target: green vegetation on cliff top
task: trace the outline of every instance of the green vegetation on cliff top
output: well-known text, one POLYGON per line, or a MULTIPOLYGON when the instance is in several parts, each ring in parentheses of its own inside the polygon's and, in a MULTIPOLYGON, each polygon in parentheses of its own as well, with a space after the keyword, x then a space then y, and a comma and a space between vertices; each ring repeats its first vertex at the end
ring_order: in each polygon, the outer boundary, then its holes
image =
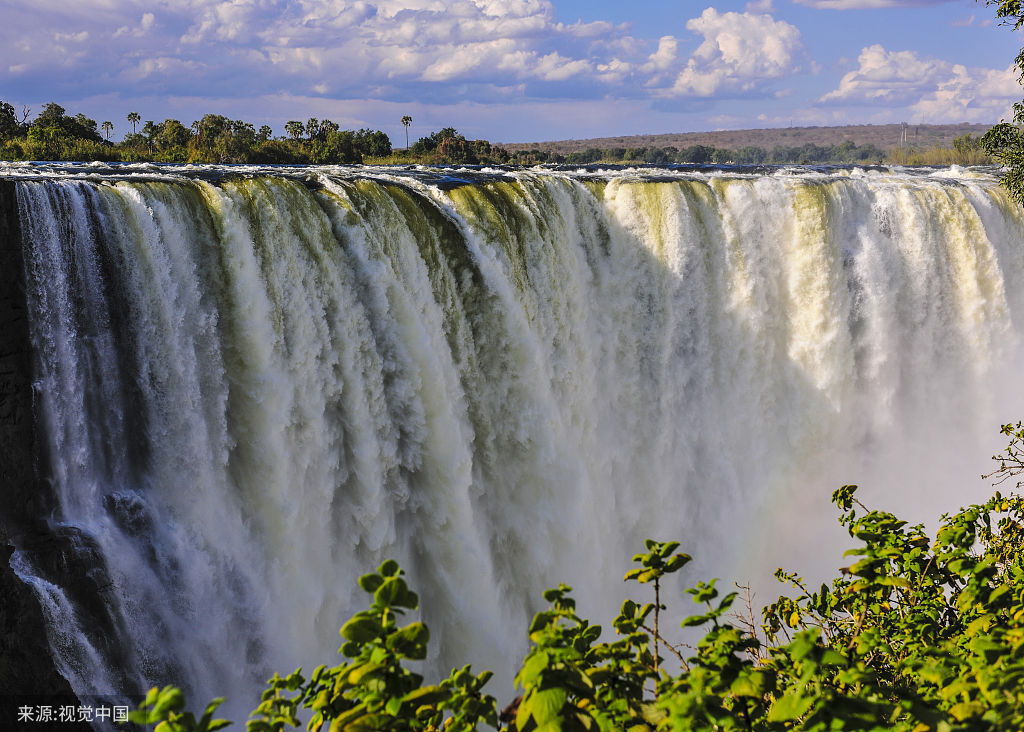
POLYGON ((110 141, 111 121, 98 123, 82 114, 70 115, 58 104, 51 102, 30 122, 31 110, 23 109, 19 115, 11 104, 0 100, 0 160, 43 160, 193 163, 318 164, 505 164, 510 165, 561 164, 740 164, 874 164, 884 162, 903 164, 978 164, 992 161, 980 148, 978 138, 969 132, 953 140, 953 148, 920 149, 912 145, 884 149, 873 143, 858 144, 849 139, 831 144, 794 140, 767 148, 755 145, 725 147, 702 144, 684 146, 644 144, 639 145, 590 147, 565 152, 546 146, 505 148, 483 140, 468 140, 452 126, 429 134, 404 149, 394 150, 387 135, 378 129, 343 130, 332 120, 289 121, 285 126, 286 135, 274 137, 272 129, 210 113, 188 126, 175 119, 143 122, 136 112, 126 116, 133 129, 121 142, 110 141))

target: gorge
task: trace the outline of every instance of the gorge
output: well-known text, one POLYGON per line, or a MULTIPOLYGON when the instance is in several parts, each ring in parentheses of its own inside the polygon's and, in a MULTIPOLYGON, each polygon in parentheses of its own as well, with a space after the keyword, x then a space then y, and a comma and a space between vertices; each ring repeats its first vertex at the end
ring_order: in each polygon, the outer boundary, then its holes
POLYGON ((805 554, 831 568, 843 548, 805 524, 827 514, 828 494, 842 482, 859 482, 879 504, 949 510, 984 495, 982 460, 999 448, 998 425, 1024 417, 1016 376, 1024 362, 1024 217, 989 170, 856 168, 474 169, 0 164, 0 274, 3 278, 2 525, 4 618, 20 618, 26 629, 5 628, 4 642, 27 656, 47 647, 55 672, 19 682, 40 692, 88 695, 131 694, 173 681, 199 703, 223 694, 240 721, 269 673, 332 660, 340 624, 358 605, 352 581, 387 556, 397 558, 421 593, 440 666, 514 667, 525 644, 525 625, 546 586, 571 581, 588 613, 605 618, 623 596, 619 578, 645 537, 679 538, 705 573, 742 580, 805 554))

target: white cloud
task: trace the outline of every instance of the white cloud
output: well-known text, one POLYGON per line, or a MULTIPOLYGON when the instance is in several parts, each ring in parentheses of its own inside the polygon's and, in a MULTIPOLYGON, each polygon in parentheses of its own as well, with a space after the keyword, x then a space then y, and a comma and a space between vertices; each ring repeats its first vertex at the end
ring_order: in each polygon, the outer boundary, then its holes
POLYGON ((425 93, 423 83, 431 84, 431 92, 452 101, 525 84, 535 93, 544 85, 558 84, 559 94, 678 97, 747 91, 759 81, 779 78, 796 70, 793 54, 801 49, 798 31, 792 25, 771 19, 772 0, 749 0, 750 13, 721 13, 711 8, 685 25, 704 39, 692 56, 683 52, 679 38, 667 34, 657 41, 632 37, 628 27, 603 21, 560 23, 551 0, 177 0, 154 3, 150 0, 36 0, 47 13, 44 25, 30 8, 19 8, 13 18, 20 42, 31 47, 31 54, 0 43, 0 68, 18 67, 23 78, 55 79, 58 68, 69 89, 73 77, 90 80, 93 94, 108 92, 110 80, 147 86, 121 88, 122 93, 188 94, 200 87, 212 95, 256 95, 278 90, 333 96, 376 95, 410 99, 425 93), (81 33, 89 41, 67 51, 81 33))
POLYGON ((647 57, 646 61, 639 67, 640 72, 646 77, 646 84, 650 87, 663 87, 672 83, 679 70, 680 65, 679 56, 679 40, 670 34, 659 39, 657 49, 647 57))
POLYGON ((192 77, 203 71, 203 67, 197 62, 169 56, 159 56, 140 60, 132 67, 125 69, 121 72, 120 78, 125 81, 144 81, 149 82, 157 80, 181 76, 192 77))
POLYGON ((616 58, 614 58, 606 63, 598 63, 595 68, 596 77, 603 82, 611 84, 618 84, 634 72, 634 65, 616 58))
POLYGON ((797 58, 803 51, 800 32, 796 27, 767 15, 734 12, 720 13, 713 8, 707 8, 702 15, 687 22, 688 29, 703 36, 704 40, 689 59, 665 95, 707 97, 724 92, 749 92, 757 87, 759 83, 784 77, 801 70, 797 58))
POLYGON ((562 56, 555 51, 538 59, 532 73, 545 81, 563 81, 578 75, 588 73, 591 69, 591 64, 585 60, 574 60, 562 56))
POLYGON ((1021 87, 1017 80, 1017 71, 1012 67, 1002 71, 989 69, 967 69, 961 65, 954 65, 951 77, 939 83, 935 90, 925 95, 911 107, 918 121, 946 120, 990 122, 998 118, 1012 118, 1012 104, 1023 96, 1021 87))
POLYGON ((518 80, 556 82, 595 72, 596 65, 607 61, 568 53, 561 48, 583 39, 622 33, 606 22, 564 24, 556 22, 551 0, 378 0, 374 3, 336 0, 191 0, 195 18, 180 41, 208 50, 246 45, 259 48, 268 58, 267 68, 252 70, 266 78, 289 76, 307 80, 307 88, 331 94, 356 85, 481 82, 498 84, 518 80))
POLYGON ((88 39, 89 35, 88 31, 81 31, 77 33, 55 33, 54 40, 59 43, 71 42, 74 43, 83 43, 88 39))
POLYGON ((657 50, 650 55, 644 67, 646 71, 664 71, 668 70, 675 65, 678 55, 678 39, 672 36, 663 36, 659 41, 657 50))
POLYGON ((132 27, 125 25, 118 28, 113 34, 113 38, 118 38, 122 36, 129 35, 140 37, 144 35, 152 29, 155 22, 155 16, 152 12, 147 12, 142 15, 139 25, 136 27, 132 27))
POLYGON ((913 111, 918 122, 961 121, 988 122, 1005 115, 1012 102, 1020 98, 1022 91, 1013 67, 1003 70, 971 68, 939 59, 923 57, 912 51, 889 51, 877 44, 861 49, 858 68, 844 75, 837 88, 823 96, 820 102, 832 104, 866 104, 887 107, 903 107, 913 111))

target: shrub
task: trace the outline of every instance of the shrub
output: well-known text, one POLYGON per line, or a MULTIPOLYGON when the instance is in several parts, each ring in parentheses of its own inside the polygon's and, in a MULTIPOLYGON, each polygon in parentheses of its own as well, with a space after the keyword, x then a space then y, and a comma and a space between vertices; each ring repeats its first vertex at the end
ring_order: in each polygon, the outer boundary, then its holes
MULTIPOLYGON (((475 675, 467 665, 436 685, 427 685, 403 663, 425 658, 430 634, 420 621, 400 625, 399 618, 419 605, 397 564, 390 560, 358 581, 373 601, 341 627, 343 664, 317 668, 307 681, 298 669, 287 677, 273 676, 247 728, 252 732, 273 732, 300 725, 299 714, 308 709, 310 730, 404 732, 442 730, 462 732, 483 728, 539 732, 559 730, 740 730, 755 731, 896 730, 900 732, 971 732, 1024 729, 1024 498, 997 492, 986 502, 943 517, 935 537, 887 512, 867 509, 856 497, 856 486, 843 486, 832 495, 841 523, 857 545, 845 554, 857 558, 830 583, 813 590, 796 574, 778 570, 775 576, 792 590, 763 609, 761 624, 730 613, 738 593, 720 594, 716 581, 698 582, 687 590, 697 608, 681 624, 704 632, 690 656, 662 635, 661 584, 690 561, 675 542, 648 541, 625 578, 652 586, 652 604, 626 599, 612 625, 617 639, 602 641, 602 628, 577 615, 570 587, 561 585, 544 593, 549 607, 536 615, 527 631, 532 645, 515 677, 521 694, 499 718, 494 698, 482 692, 491 672, 475 675), (678 658, 678 671, 667 670, 661 650, 678 658)), ((214 700, 199 720, 187 713, 179 690, 154 690, 131 719, 140 723, 161 723, 160 732, 195 732, 219 728, 211 714, 221 700, 214 700)), ((1024 425, 1003 426, 1010 442, 992 476, 1002 482, 1024 471, 1024 425)))

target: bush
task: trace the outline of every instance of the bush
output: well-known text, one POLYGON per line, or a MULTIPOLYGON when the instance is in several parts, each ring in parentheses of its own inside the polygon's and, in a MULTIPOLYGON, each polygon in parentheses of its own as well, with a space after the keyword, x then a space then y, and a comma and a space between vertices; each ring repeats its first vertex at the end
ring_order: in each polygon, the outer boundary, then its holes
MULTIPOLYGON (((602 629, 577 615, 568 585, 546 591, 549 608, 535 615, 528 632, 532 646, 515 678, 522 695, 499 717, 494 698, 482 692, 491 673, 473 674, 468 665, 440 683, 426 686, 403 662, 425 658, 430 634, 421 622, 399 623, 399 618, 419 605, 396 563, 389 560, 358 582, 373 600, 342 627, 344 664, 317 668, 307 682, 299 669, 284 678, 275 675, 247 726, 250 732, 270 732, 298 726, 302 708, 312 714, 308 729, 404 731, 499 729, 538 732, 561 730, 807 730, 897 730, 901 732, 965 732, 1024 729, 1024 498, 997 493, 989 500, 944 517, 935 538, 889 513, 868 509, 856 499, 856 486, 843 486, 832 495, 843 525, 858 545, 846 554, 857 558, 832 582, 810 590, 798 575, 778 570, 775 576, 794 590, 763 609, 761 625, 730 613, 738 592, 721 595, 713 579, 687 589, 697 609, 681 623, 704 631, 691 656, 665 638, 660 627, 662 582, 690 562, 677 543, 648 540, 625 579, 651 585, 654 603, 626 599, 612 624, 617 640, 602 641, 602 629), (678 672, 666 670, 661 650, 678 658, 678 672)), ((162 722, 161 732, 212 730, 224 721, 212 719, 216 699, 199 720, 186 712, 178 689, 154 690, 132 720, 141 723, 162 722)), ((1024 425, 1002 427, 1010 442, 992 476, 1001 482, 1024 471, 1024 425)))

